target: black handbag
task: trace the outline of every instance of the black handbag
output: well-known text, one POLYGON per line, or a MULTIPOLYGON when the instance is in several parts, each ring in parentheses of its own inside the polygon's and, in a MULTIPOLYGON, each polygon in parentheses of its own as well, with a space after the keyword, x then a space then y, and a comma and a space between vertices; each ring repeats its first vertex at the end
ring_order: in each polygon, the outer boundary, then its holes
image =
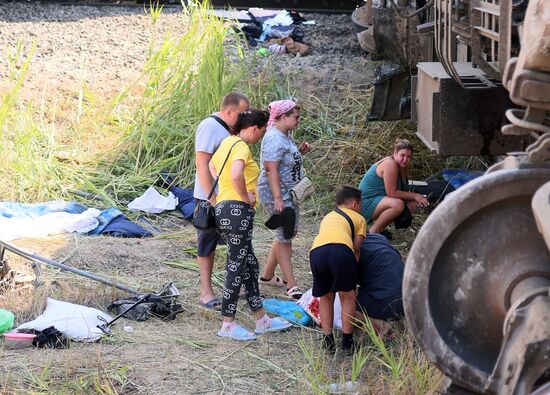
POLYGON ((396 229, 403 229, 407 228, 411 225, 413 218, 412 214, 409 209, 406 203, 403 210, 400 214, 394 221, 394 225, 396 229))
POLYGON ((215 220, 215 210, 209 201, 211 197, 214 192, 219 180, 220 175, 224 168, 233 148, 236 144, 243 140, 239 140, 232 145, 224 162, 207 197, 207 200, 199 200, 196 205, 194 211, 193 218, 192 222, 195 228, 201 230, 214 232, 216 227, 215 220))
POLYGON ((193 218, 192 222, 195 228, 205 231, 215 231, 215 215, 214 208, 208 200, 198 200, 194 210, 193 218))

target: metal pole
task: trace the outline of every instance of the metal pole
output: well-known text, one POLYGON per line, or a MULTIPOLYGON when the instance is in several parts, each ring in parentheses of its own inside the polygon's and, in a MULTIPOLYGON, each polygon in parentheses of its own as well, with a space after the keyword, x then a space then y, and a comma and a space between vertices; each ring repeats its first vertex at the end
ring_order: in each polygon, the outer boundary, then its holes
POLYGON ((139 295, 141 292, 110 280, 108 279, 83 270, 78 269, 49 259, 38 255, 26 252, 11 244, 4 241, 0 240, 0 252, 3 252, 4 249, 12 252, 32 262, 35 261, 39 261, 51 266, 61 269, 61 270, 70 272, 107 285, 116 287, 118 289, 128 292, 132 294, 139 295))

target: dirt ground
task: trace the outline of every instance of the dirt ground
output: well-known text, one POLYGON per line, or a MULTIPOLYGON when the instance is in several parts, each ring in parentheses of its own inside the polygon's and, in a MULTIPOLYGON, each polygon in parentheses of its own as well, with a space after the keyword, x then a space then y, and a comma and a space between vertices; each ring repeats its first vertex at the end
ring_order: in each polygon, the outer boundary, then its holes
MULTIPOLYGON (((76 392, 88 382, 94 384, 89 388, 107 388, 109 384, 121 393, 135 394, 232 393, 310 393, 304 368, 307 363, 297 343, 302 343, 315 349, 321 333, 313 328, 295 328, 282 334, 266 335, 251 343, 239 344, 217 338, 215 334, 221 322, 220 315, 198 305, 198 271, 169 266, 169 262, 196 262, 192 251, 196 246, 195 231, 187 222, 167 214, 160 221, 170 231, 149 239, 123 239, 66 235, 32 240, 19 240, 14 243, 33 252, 109 277, 129 286, 145 290, 155 290, 171 280, 178 287, 185 311, 172 322, 154 321, 134 322, 124 319, 115 325, 112 336, 94 344, 73 344, 69 350, 0 350, 0 390, 5 393, 33 391, 47 393, 76 392), (135 330, 129 334, 121 329, 128 324, 135 330)), ((0 7, 0 82, 8 75, 6 49, 14 47, 19 39, 28 54, 31 43, 37 45, 23 96, 36 100, 45 97, 51 99, 76 90, 85 82, 95 91, 110 95, 137 76, 145 57, 150 34, 150 19, 141 8, 101 7, 77 7, 35 3, 2 3, 0 7)), ((359 87, 370 84, 373 67, 358 45, 349 15, 304 15, 316 21, 316 25, 304 26, 305 40, 312 53, 305 57, 282 56, 271 59, 279 73, 295 78, 295 90, 307 95, 344 95, 348 86, 359 87)), ((37 290, 31 289, 0 295, 0 305, 17 313, 17 324, 32 318, 42 311, 46 295, 105 309, 112 300, 125 293, 44 266, 42 275, 47 284, 37 290)), ((294 244, 294 265, 299 285, 305 290, 311 286, 312 278, 309 270, 308 251, 320 219, 318 211, 307 205, 299 234, 294 244)), ((158 23, 161 33, 182 31, 185 27, 178 8, 166 8, 158 23)), ((272 235, 261 223, 261 213, 255 231, 254 247, 261 263, 266 261, 272 235)), ((245 303, 241 301, 238 316, 251 329, 253 322, 245 303)), ((31 273, 29 264, 10 255, 11 266, 22 272, 31 273)), ((224 253, 222 248, 215 267, 216 278, 222 278, 224 253)), ((264 287, 261 292, 267 296, 284 297, 282 290, 264 287)), ((339 361, 333 379, 338 380, 349 362, 339 361)), ((372 392, 366 386, 359 393, 372 392)))

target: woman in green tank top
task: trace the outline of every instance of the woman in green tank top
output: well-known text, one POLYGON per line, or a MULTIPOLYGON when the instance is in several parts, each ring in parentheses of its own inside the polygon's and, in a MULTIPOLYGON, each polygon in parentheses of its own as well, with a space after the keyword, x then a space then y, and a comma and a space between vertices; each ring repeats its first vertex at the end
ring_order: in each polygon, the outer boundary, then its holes
POLYGON ((372 165, 365 174, 359 185, 362 195, 362 213, 367 221, 375 221, 369 229, 369 233, 380 233, 402 213, 406 204, 412 214, 417 206, 425 207, 429 204, 427 198, 421 194, 407 191, 408 183, 408 170, 413 156, 413 145, 406 139, 397 139, 394 145, 393 154, 372 165))

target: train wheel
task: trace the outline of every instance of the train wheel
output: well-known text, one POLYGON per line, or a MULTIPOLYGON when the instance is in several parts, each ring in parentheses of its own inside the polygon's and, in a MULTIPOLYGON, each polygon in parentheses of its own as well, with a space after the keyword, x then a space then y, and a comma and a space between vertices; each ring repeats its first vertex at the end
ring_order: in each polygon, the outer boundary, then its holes
POLYGON ((532 275, 547 281, 550 277, 550 252, 537 228, 531 206, 532 197, 539 187, 550 180, 550 168, 501 170, 485 175, 467 184, 448 196, 432 213, 418 234, 410 251, 405 269, 403 289, 405 313, 411 330, 429 358, 456 383, 482 393, 499 355, 503 338, 503 322, 512 302, 512 292, 518 283, 532 275))

